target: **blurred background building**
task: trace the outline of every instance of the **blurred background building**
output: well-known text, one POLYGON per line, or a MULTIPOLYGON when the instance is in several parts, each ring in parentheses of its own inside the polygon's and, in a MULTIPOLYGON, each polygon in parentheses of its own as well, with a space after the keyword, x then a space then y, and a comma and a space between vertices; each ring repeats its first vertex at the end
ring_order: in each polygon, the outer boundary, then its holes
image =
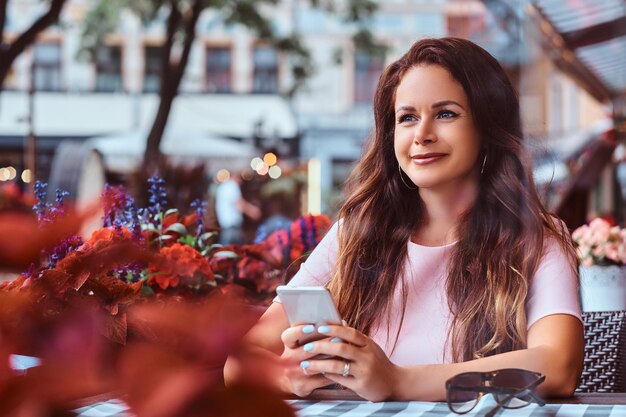
MULTIPOLYGON (((202 175, 219 182, 226 170, 247 168, 249 179, 258 176, 266 178, 266 190, 288 190, 299 211, 333 213, 342 196, 342 186, 373 126, 372 99, 377 80, 385 65, 397 58, 417 39, 425 37, 458 36, 472 39, 490 51, 503 64, 520 93, 524 125, 535 166, 535 178, 546 204, 575 228, 592 213, 625 218, 621 188, 626 186, 623 145, 626 104, 626 1, 484 0, 378 0, 376 12, 364 23, 376 41, 386 47, 384 54, 372 54, 356 47, 352 37, 355 28, 333 13, 311 7, 307 0, 286 0, 270 11, 275 32, 299 34, 311 54, 314 69, 304 88, 293 95, 285 94, 293 81, 287 57, 259 41, 249 29, 225 22, 217 12, 203 12, 196 27, 197 35, 160 150, 182 164, 197 160, 206 164, 202 175), (268 165, 257 161, 269 152, 279 156, 271 179, 268 165), (284 178, 289 174, 301 187, 291 188, 284 178)), ((77 60, 82 38, 82 23, 94 2, 90 0, 67 0, 59 23, 39 35, 37 42, 16 60, 0 94, 0 180, 16 176, 32 182, 24 157, 26 138, 32 132, 37 139, 37 179, 88 177, 88 185, 71 184, 74 188, 95 191, 105 179, 124 180, 140 163, 145 141, 157 105, 162 45, 165 39, 166 14, 159 14, 150 24, 143 24, 133 13, 123 12, 117 30, 107 35, 93 62, 77 60), (61 152, 60 141, 67 139, 78 145, 61 152)), ((9 0, 4 39, 15 37, 34 21, 47 3, 33 0, 9 0)))

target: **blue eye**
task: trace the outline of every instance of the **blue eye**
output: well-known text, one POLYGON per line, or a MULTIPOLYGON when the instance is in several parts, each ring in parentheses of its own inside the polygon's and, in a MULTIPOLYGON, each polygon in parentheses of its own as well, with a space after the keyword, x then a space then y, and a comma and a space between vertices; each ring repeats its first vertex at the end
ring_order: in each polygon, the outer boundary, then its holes
POLYGON ((398 123, 400 123, 412 121, 416 121, 417 119, 414 115, 410 114, 404 114, 406 115, 401 115, 398 119, 398 123))
POLYGON ((454 112, 450 110, 442 110, 437 114, 437 118, 442 119, 450 119, 455 118, 459 116, 459 114, 454 112))

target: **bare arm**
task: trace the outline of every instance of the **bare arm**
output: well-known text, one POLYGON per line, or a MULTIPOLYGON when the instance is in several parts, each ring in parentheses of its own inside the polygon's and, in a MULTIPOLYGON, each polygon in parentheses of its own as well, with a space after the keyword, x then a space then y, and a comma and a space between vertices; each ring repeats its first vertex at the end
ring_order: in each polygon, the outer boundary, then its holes
POLYGON ((237 204, 240 211, 253 220, 257 220, 261 218, 261 210, 255 205, 242 198, 238 200, 237 204))
POLYGON ((382 350, 368 337, 352 328, 337 326, 329 326, 328 336, 340 337, 351 344, 322 342, 315 342, 314 347, 310 352, 330 354, 340 356, 340 360, 310 361, 310 372, 325 372, 328 378, 351 389, 364 398, 374 401, 391 399, 405 400, 440 401, 445 400, 445 381, 458 373, 472 371, 485 371, 503 368, 521 368, 535 371, 546 375, 546 380, 538 389, 538 395, 550 397, 560 397, 572 395, 578 383, 583 361, 584 345, 582 324, 577 318, 563 314, 555 314, 540 319, 530 329, 528 335, 528 348, 461 363, 447 364, 420 365, 403 367, 392 364, 386 357, 382 350), (346 360, 351 363, 349 376, 343 378, 342 373, 346 360))
POLYGON ((421 367, 411 367, 400 369, 397 390, 393 395, 398 399, 406 399, 419 397, 426 400, 445 400, 445 381, 458 373, 470 371, 484 371, 502 368, 521 368, 535 371, 546 375, 546 381, 539 386, 537 391, 539 395, 549 397, 564 397, 571 396, 578 384, 583 362, 584 344, 582 323, 576 318, 569 315, 559 314, 545 317, 537 321, 528 332, 528 348, 461 363, 441 365, 429 365, 421 367))

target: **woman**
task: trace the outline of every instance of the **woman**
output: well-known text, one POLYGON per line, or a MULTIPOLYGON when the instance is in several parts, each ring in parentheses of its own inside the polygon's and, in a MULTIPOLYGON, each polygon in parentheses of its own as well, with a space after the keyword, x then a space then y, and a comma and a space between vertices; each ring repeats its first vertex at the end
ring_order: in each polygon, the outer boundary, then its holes
MULTIPOLYGON (((351 177, 349 195, 340 212, 339 219, 289 285, 327 285, 347 326, 325 326, 315 329, 328 338, 301 346, 297 342, 312 326, 289 326, 280 303, 273 303, 249 335, 250 342, 275 355, 280 355, 291 363, 277 385, 282 390, 300 395, 336 382, 371 400, 444 400, 446 380, 459 373, 513 367, 528 369, 547 375, 538 393, 547 396, 569 396, 574 392, 582 367, 584 341, 577 291, 576 263, 568 231, 544 210, 535 190, 524 150, 517 94, 497 61, 483 49, 464 39, 446 38, 419 40, 381 75, 375 98, 375 131, 368 148, 351 177), (315 360, 317 354, 335 355, 335 359, 315 360)), ((227 367, 227 381, 238 377, 237 365, 231 360, 227 367)))

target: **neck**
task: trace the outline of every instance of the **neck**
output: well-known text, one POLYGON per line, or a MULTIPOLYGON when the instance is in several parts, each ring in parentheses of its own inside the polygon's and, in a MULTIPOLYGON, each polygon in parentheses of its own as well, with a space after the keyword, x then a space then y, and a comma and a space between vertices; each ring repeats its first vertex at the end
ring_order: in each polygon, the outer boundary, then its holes
POLYGON ((461 184, 435 189, 430 189, 420 188, 419 192, 425 208, 425 216, 423 225, 416 234, 414 242, 430 246, 439 246, 455 242, 458 238, 456 231, 459 221, 464 213, 470 209, 476 199, 478 183, 473 181, 468 181, 461 184))

